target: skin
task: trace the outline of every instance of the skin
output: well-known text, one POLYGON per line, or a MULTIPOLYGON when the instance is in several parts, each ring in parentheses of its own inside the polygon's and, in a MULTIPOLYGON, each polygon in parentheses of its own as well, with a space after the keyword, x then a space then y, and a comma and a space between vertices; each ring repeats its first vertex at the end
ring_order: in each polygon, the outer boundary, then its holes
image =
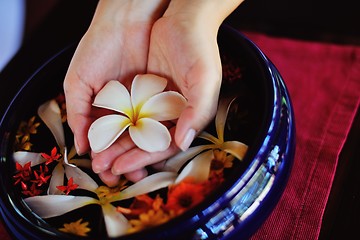
POLYGON ((121 81, 125 86, 130 87, 131 81, 136 74, 149 72, 165 77, 170 80, 169 87, 182 93, 188 101, 188 105, 180 116, 176 124, 169 124, 169 128, 174 140, 166 151, 153 153, 146 152, 136 147, 127 134, 121 136, 112 146, 100 153, 91 153, 93 170, 98 174, 104 182, 110 186, 116 185, 122 173, 131 181, 137 181, 147 176, 146 166, 155 164, 159 166, 161 162, 179 151, 187 149, 198 132, 202 130, 215 115, 221 82, 221 63, 216 39, 218 30, 222 22, 243 0, 224 1, 220 0, 199 0, 195 1, 179 0, 147 0, 145 4, 143 0, 100 0, 92 22, 79 44, 70 64, 64 82, 64 88, 67 106, 68 123, 74 134, 75 146, 79 155, 91 151, 87 137, 88 128, 94 120, 104 114, 104 110, 100 110, 91 106, 94 97, 107 82, 114 79, 121 81))

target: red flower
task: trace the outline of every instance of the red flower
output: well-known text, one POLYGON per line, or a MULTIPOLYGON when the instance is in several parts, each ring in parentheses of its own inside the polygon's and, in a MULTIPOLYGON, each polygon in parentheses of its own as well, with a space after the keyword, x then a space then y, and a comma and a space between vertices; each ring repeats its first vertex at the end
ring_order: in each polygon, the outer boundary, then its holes
POLYGON ((31 168, 31 162, 26 163, 24 166, 23 166, 17 162, 16 163, 16 168, 17 172, 13 177, 15 180, 14 185, 16 185, 23 181, 25 182, 30 180, 32 171, 31 168))
POLYGON ((23 191, 22 190, 23 195, 31 197, 40 195, 42 192, 42 190, 38 188, 37 187, 35 183, 33 183, 30 187, 30 188, 23 182, 21 182, 21 186, 23 191))
POLYGON ((51 151, 51 155, 49 155, 45 153, 41 153, 41 156, 46 159, 46 163, 45 164, 47 165, 56 160, 57 162, 60 159, 61 155, 62 154, 57 153, 57 149, 55 146, 51 151))
MULTIPOLYGON (((42 171, 42 167, 41 166, 39 173, 36 171, 34 171, 34 174, 35 180, 32 180, 32 182, 37 184, 38 187, 40 187, 44 184, 47 184, 47 181, 50 179, 51 175, 45 176, 45 175, 47 171, 42 171)), ((46 168, 47 170, 47 167, 46 168)))
POLYGON ((56 188, 63 192, 67 195, 71 192, 70 191, 77 189, 79 185, 78 184, 74 184, 73 182, 73 178, 71 177, 68 181, 67 186, 56 186, 56 188))

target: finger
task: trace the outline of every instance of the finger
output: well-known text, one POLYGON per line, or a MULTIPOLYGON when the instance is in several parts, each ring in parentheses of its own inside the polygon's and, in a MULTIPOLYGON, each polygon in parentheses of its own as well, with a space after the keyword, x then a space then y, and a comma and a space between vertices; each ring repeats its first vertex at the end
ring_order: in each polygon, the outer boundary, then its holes
MULTIPOLYGON (((142 168, 146 166, 154 164, 162 161, 170 157, 179 152, 179 148, 176 145, 174 141, 173 141, 167 150, 160 152, 147 152, 138 148, 134 148, 118 156, 113 163, 111 170, 113 174, 118 175, 131 172, 142 168)), ((170 133, 173 133, 175 129, 171 129, 170 133)))
POLYGON ((100 153, 96 153, 92 152, 92 167, 94 172, 97 173, 103 172, 107 170, 111 169, 113 163, 116 158, 135 147, 135 145, 131 139, 128 133, 129 132, 124 132, 123 135, 108 148, 100 153))
POLYGON ((139 181, 147 176, 148 174, 147 170, 145 168, 141 168, 139 169, 138 169, 132 172, 129 172, 123 175, 126 177, 127 181, 128 180, 132 182, 136 182, 139 181))
POLYGON ((199 67, 198 72, 194 72, 189 75, 189 79, 187 81, 190 83, 183 93, 188 100, 188 104, 179 117, 176 127, 175 137, 175 141, 181 150, 185 151, 191 144, 196 135, 205 128, 215 115, 218 101, 221 83, 221 71, 214 68, 209 68, 199 67))
POLYGON ((74 142, 76 150, 79 155, 83 155, 84 153, 89 152, 89 143, 87 137, 87 132, 92 121, 90 115, 91 111, 91 107, 92 91, 90 87, 82 82, 78 77, 78 76, 69 72, 65 78, 64 83, 64 91, 66 100, 66 104, 67 116, 68 123, 74 135, 74 142))
POLYGON ((152 168, 158 171, 162 171, 165 165, 166 161, 164 160, 162 161, 161 161, 151 165, 152 168))
POLYGON ((102 172, 98 174, 98 175, 103 182, 108 186, 110 187, 114 187, 119 183, 120 177, 121 176, 112 174, 110 170, 109 170, 102 172))

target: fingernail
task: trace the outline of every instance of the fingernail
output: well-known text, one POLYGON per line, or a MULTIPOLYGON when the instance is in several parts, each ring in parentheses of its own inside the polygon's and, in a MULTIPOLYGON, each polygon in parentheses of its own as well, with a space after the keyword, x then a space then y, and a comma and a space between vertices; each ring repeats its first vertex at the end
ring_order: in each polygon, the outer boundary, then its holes
POLYGON ((189 147, 194 139, 196 132, 194 129, 189 129, 180 145, 181 146, 179 146, 182 151, 186 151, 189 147))
POLYGON ((74 138, 74 144, 77 155, 82 156, 80 155, 84 154, 79 151, 79 146, 76 140, 76 138, 74 138))

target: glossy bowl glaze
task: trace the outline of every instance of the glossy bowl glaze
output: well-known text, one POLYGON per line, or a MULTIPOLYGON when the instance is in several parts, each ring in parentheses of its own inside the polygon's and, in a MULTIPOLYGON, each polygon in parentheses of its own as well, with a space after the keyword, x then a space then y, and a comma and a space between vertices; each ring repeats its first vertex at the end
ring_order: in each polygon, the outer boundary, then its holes
MULTIPOLYGON (((228 120, 229 134, 233 136, 240 141, 246 143, 249 147, 244 159, 232 169, 220 187, 194 208, 161 225, 121 237, 116 239, 246 239, 256 231, 268 216, 278 201, 285 187, 291 170, 295 149, 295 128, 291 102, 285 84, 276 68, 257 46, 240 33, 227 26, 223 26, 220 30, 218 40, 224 68, 224 81, 221 91, 221 96, 236 95, 240 100, 236 100, 236 107, 241 109, 228 120)), ((72 239, 79 238, 59 231, 47 221, 34 214, 14 188, 13 177, 15 170, 15 165, 12 156, 16 132, 21 120, 32 114, 37 107, 45 101, 56 96, 62 88, 62 82, 75 47, 71 46, 59 52, 45 63, 31 76, 25 81, 23 86, 13 100, 1 120, 0 131, 1 144, 0 153, 0 208, 4 224, 12 235, 18 239, 72 239)), ((98 238, 107 239, 100 226, 96 235, 88 238, 98 238)), ((68 141, 72 142, 72 136, 68 136, 68 141)))

